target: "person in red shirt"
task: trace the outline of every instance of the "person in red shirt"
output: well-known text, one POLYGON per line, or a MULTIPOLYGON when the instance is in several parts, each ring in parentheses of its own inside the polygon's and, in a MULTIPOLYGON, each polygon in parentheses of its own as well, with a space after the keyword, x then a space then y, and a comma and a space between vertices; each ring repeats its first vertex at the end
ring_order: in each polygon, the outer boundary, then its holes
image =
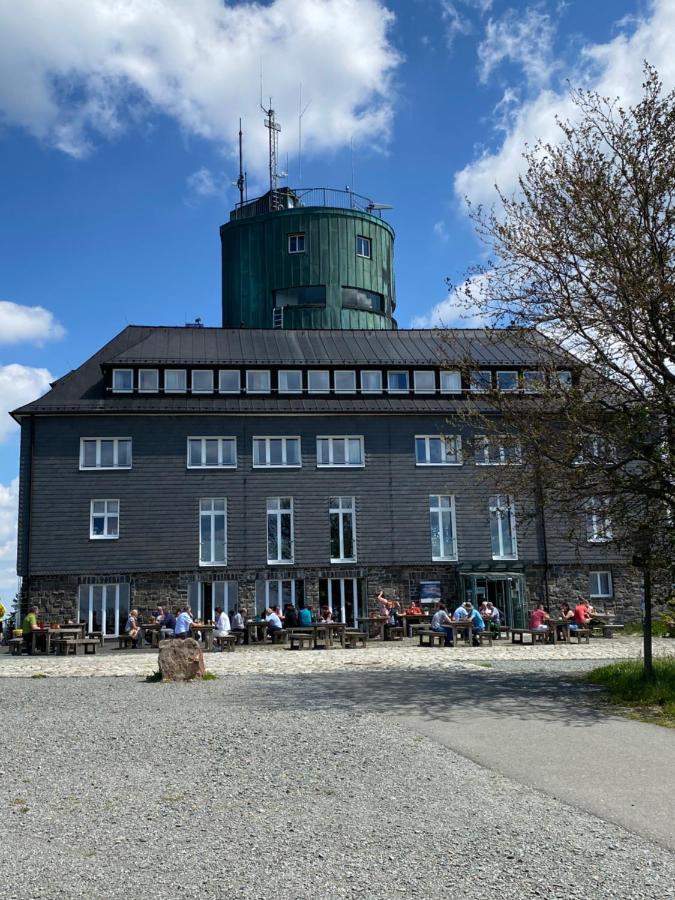
POLYGON ((550 618, 542 603, 538 603, 530 616, 530 622, 529 624, 530 630, 537 631, 548 631, 548 624, 546 624, 550 618))
POLYGON ((586 601, 580 598, 574 610, 574 620, 578 627, 585 628, 589 623, 591 618, 586 601))

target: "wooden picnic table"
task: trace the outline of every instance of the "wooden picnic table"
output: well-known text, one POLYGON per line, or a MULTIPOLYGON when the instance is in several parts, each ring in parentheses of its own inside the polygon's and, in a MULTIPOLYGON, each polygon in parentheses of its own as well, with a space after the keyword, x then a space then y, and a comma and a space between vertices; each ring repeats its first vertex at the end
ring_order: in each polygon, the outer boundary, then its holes
POLYGON ((429 622, 432 618, 432 614, 427 613, 413 614, 403 612, 398 615, 404 629, 404 634, 408 637, 412 637, 411 627, 415 624, 421 624, 429 622))
POLYGON ((466 619, 452 620, 452 627, 453 631, 452 640, 452 646, 457 648, 458 633, 463 633, 462 636, 465 641, 471 646, 472 629, 473 623, 471 619, 467 618, 466 619))
POLYGON ((249 644, 257 640, 264 640, 267 624, 265 620, 260 621, 253 619, 248 619, 245 624, 247 636, 247 641, 249 644))
POLYGON ((34 628, 29 632, 30 644, 29 653, 34 654, 38 648, 38 642, 42 643, 41 652, 48 654, 50 653, 51 645, 51 635, 54 633, 52 629, 46 628, 34 628))
POLYGON ((366 617, 360 617, 356 620, 359 624, 363 623, 367 623, 366 631, 371 638, 370 627, 371 626, 375 627, 375 632, 378 637, 374 638, 384 641, 385 637, 385 627, 389 620, 387 616, 370 616, 366 617))
POLYGON ((213 634, 215 629, 215 625, 211 624, 193 623, 191 630, 191 637, 198 641, 197 633, 201 631, 201 638, 207 651, 213 651, 213 634))
POLYGON ((141 632, 140 639, 142 645, 144 644, 146 632, 149 632, 151 637, 150 643, 152 648, 158 648, 162 625, 159 623, 147 623, 145 624, 140 624, 139 628, 141 632))

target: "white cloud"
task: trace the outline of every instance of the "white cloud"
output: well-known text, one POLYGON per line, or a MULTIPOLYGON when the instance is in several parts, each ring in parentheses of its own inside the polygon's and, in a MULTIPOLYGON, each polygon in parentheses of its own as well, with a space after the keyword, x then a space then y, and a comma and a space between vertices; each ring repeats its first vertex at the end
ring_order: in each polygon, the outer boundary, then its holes
MULTIPOLYGON (((413 318, 410 327, 415 328, 433 328, 438 327, 453 328, 481 328, 489 325, 489 321, 472 305, 466 291, 466 285, 461 285, 452 289, 444 299, 438 303, 427 313, 413 318)), ((479 290, 480 286, 479 282, 484 280, 483 276, 478 276, 476 280, 476 289, 479 290)))
POLYGON ((32 368, 17 364, 0 365, 0 442, 6 440, 18 426, 9 416, 9 412, 37 398, 47 391, 54 378, 48 370, 43 368, 32 368))
MULTIPOLYGON (((624 30, 608 43, 588 45, 582 49, 576 64, 565 71, 560 67, 558 71, 574 85, 596 90, 602 95, 611 97, 620 96, 624 103, 636 103, 641 95, 643 61, 647 60, 657 68, 666 88, 671 89, 675 84, 675 4, 670 0, 653 0, 644 16, 616 23, 624 30)), ((560 133, 555 123, 556 115, 563 119, 574 117, 575 110, 565 89, 557 90, 544 87, 515 109, 511 106, 506 129, 498 132, 503 135, 500 146, 494 151, 488 150, 455 175, 455 193, 460 200, 468 196, 473 202, 491 205, 496 199, 494 185, 498 184, 501 190, 508 194, 516 190, 518 176, 523 167, 522 152, 526 143, 533 145, 538 140, 554 142, 560 133)), ((500 124, 503 128, 505 119, 501 115, 500 124)))
POLYGON ((202 167, 189 175, 186 180, 189 193, 189 203, 197 198, 206 198, 223 197, 230 186, 231 181, 224 172, 214 172, 206 167, 202 167))
POLYGON ((8 611, 17 588, 16 560, 17 517, 19 480, 17 476, 9 485, 0 484, 0 599, 8 611))
POLYGON ((234 148, 239 115, 243 115, 248 166, 260 165, 265 158, 267 139, 259 106, 260 65, 262 61, 265 95, 270 95, 283 126, 282 141, 286 133, 294 151, 299 88, 303 83, 303 98, 314 101, 303 118, 303 150, 308 154, 334 148, 355 139, 379 146, 387 140, 392 118, 392 75, 401 59, 388 38, 395 17, 380 0, 275 0, 264 4, 255 2, 225 3, 220 0, 66 0, 24 0, 0 5, 0 119, 22 128, 76 157, 89 153, 97 139, 112 137, 141 116, 159 112, 175 119, 186 132, 234 148))
POLYGON ((447 242, 450 236, 445 222, 444 220, 438 220, 433 226, 433 233, 439 240, 443 242, 447 242))
POLYGON ((65 335, 65 330, 49 311, 40 306, 32 307, 23 306, 9 301, 0 301, 0 344, 11 344, 21 342, 30 342, 40 345, 48 340, 59 339, 65 335))
POLYGON ((458 36, 471 34, 474 30, 473 15, 477 12, 481 17, 492 7, 492 0, 439 0, 442 20, 444 25, 445 37, 448 47, 452 47, 454 40, 458 36))
POLYGON ((486 27, 485 37, 478 48, 480 82, 485 83, 496 68, 505 60, 521 66, 529 84, 542 85, 548 83, 554 67, 552 61, 552 49, 555 26, 549 15, 534 6, 522 11, 509 10, 499 19, 489 21, 486 27))

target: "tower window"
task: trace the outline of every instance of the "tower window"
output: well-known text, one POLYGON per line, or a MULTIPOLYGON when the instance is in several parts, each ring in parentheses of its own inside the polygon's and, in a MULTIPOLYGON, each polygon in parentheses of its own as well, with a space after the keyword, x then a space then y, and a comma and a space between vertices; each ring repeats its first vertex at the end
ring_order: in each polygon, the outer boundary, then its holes
POLYGON ((290 254, 305 253, 305 234, 303 233, 288 234, 288 253, 290 254))
POLYGON ((380 313, 384 313, 384 296, 380 293, 375 292, 359 288, 342 287, 342 304, 343 308, 351 308, 380 313))
POLYGON ((371 239, 361 235, 357 235, 356 240, 356 255, 365 258, 372 258, 372 246, 371 239))
POLYGON ((273 291, 274 305, 276 309, 292 306, 326 306, 326 287, 322 285, 316 286, 306 286, 283 289, 273 291))

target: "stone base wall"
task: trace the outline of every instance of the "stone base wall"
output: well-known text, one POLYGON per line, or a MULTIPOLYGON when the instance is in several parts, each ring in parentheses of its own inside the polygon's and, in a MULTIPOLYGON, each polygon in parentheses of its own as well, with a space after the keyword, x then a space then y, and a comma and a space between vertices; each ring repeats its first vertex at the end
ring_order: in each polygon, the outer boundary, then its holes
MULTIPOLYGON (((442 598, 452 609, 462 600, 460 579, 457 565, 431 565, 427 567, 363 567, 308 569, 301 568, 248 570, 244 572, 192 570, 126 574, 70 575, 33 576, 23 580, 19 614, 24 615, 29 606, 37 605, 43 618, 50 621, 63 621, 76 618, 78 609, 78 587, 87 584, 126 583, 130 584, 131 604, 144 618, 160 605, 175 609, 187 603, 189 583, 196 581, 214 582, 233 580, 238 582, 239 606, 254 608, 256 580, 301 578, 304 582, 305 602, 315 608, 319 605, 319 580, 329 578, 357 578, 365 585, 368 612, 377 610, 376 596, 381 589, 387 597, 399 601, 403 607, 418 598, 419 582, 440 581, 442 598)), ((563 601, 573 605, 579 594, 588 598, 589 576, 587 566, 550 566, 547 581, 543 567, 530 567, 525 573, 525 609, 527 614, 539 599, 555 611, 563 601)), ((641 618, 641 573, 632 567, 611 567, 614 597, 594 600, 594 605, 616 616, 616 622, 639 622, 641 618)))

